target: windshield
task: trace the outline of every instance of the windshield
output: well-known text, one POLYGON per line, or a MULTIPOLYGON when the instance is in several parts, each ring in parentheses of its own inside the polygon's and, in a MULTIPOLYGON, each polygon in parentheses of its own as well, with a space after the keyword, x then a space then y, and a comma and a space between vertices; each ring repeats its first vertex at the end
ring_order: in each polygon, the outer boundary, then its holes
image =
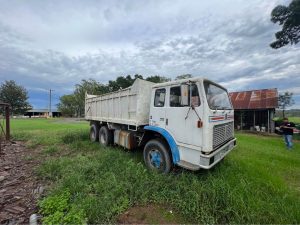
POLYGON ((207 99, 208 104, 211 109, 232 109, 232 107, 226 90, 216 85, 206 81, 205 80, 204 85, 205 91, 207 99))

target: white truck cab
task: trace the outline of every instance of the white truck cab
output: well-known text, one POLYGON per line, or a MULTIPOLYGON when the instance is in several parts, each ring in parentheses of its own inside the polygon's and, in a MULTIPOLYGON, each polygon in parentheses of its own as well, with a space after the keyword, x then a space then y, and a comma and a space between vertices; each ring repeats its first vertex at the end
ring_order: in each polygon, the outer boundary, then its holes
POLYGON ((129 149, 138 148, 144 148, 144 160, 147 167, 162 172, 166 173, 170 171, 174 165, 180 166, 191 170, 208 169, 212 167, 224 158, 236 145, 236 140, 234 136, 234 111, 227 92, 225 88, 213 82, 203 78, 190 78, 192 79, 177 80, 164 83, 155 84, 141 80, 137 80, 130 88, 102 96, 87 96, 86 101, 86 119, 91 121, 91 140, 95 141, 99 139, 102 145, 117 144, 129 149), (124 107, 127 108, 127 116, 123 115, 124 107), (109 107, 114 107, 113 113, 109 107))
POLYGON ((144 128, 156 130, 160 128, 164 130, 170 134, 176 143, 176 153, 178 156, 176 164, 189 169, 194 170, 202 168, 209 169, 224 157, 228 152, 232 150, 235 145, 234 130, 234 112, 230 101, 226 89, 217 84, 205 79, 199 78, 175 81, 161 84, 154 85, 152 91, 152 98, 151 102, 154 103, 150 106, 149 127, 144 128))

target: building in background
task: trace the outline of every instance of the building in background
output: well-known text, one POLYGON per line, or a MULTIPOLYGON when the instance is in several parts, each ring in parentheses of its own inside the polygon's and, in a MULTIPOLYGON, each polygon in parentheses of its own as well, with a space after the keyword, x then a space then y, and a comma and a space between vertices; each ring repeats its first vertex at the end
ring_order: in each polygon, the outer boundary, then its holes
POLYGON ((275 124, 273 120, 275 114, 275 110, 278 106, 278 92, 276 88, 273 89, 266 89, 256 90, 237 92, 233 92, 229 93, 233 107, 235 111, 234 119, 235 123, 235 128, 239 130, 249 130, 267 132, 275 132, 275 124))
MULTIPOLYGON (((27 116, 31 118, 32 117, 48 117, 49 115, 49 109, 33 109, 26 111, 27 112, 23 115, 26 116, 27 116)), ((61 112, 55 109, 56 110, 52 110, 52 117, 59 117, 61 116, 61 112)))

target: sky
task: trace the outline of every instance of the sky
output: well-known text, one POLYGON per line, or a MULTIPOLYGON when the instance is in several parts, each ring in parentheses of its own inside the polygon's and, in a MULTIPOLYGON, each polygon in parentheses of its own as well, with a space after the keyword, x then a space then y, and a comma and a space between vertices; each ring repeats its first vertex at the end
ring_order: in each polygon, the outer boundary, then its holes
POLYGON ((120 76, 130 74, 141 74, 145 77, 155 75, 159 75, 173 78, 182 74, 190 74, 208 78, 223 85, 230 91, 238 91, 267 88, 278 88, 279 92, 289 91, 294 93, 295 104, 292 108, 300 108, 300 44, 281 48, 276 50, 268 46, 275 38, 274 33, 280 30, 280 26, 270 21, 270 13, 277 4, 289 5, 290 0, 208 0, 124 0, 120 1, 108 0, 42 0, 0 0, 0 84, 5 80, 14 80, 28 90, 30 103, 35 108, 48 108, 49 89, 53 89, 53 108, 58 103, 60 96, 72 93, 74 86, 82 80, 92 78, 103 84, 120 76))

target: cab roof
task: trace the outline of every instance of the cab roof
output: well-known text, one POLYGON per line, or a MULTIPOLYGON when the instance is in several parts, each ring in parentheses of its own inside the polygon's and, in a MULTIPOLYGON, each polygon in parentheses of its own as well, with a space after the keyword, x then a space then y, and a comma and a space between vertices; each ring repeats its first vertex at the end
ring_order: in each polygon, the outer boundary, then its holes
POLYGON ((221 85, 210 80, 206 78, 202 77, 192 77, 194 78, 189 78, 185 79, 177 80, 161 83, 158 83, 152 86, 152 88, 157 88, 161 87, 172 86, 174 85, 183 83, 191 81, 194 82, 202 82, 207 81, 220 87, 226 90, 227 90, 226 88, 221 85))

